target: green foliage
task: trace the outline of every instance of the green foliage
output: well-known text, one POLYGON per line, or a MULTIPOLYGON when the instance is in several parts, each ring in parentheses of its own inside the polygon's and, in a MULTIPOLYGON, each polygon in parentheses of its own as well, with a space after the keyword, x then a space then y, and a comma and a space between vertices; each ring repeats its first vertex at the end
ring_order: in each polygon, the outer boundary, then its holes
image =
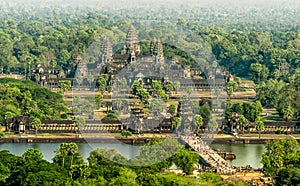
POLYGON ((72 179, 76 179, 80 178, 87 179, 89 175, 90 177, 91 171, 91 170, 88 164, 86 163, 82 163, 84 164, 71 165, 70 170, 70 172, 72 179))
POLYGON ((5 183, 5 181, 10 175, 10 169, 9 168, 5 166, 0 162, 0 184, 3 183, 5 183))
POLYGON ((182 148, 181 150, 174 155, 172 159, 175 164, 180 168, 184 171, 183 172, 189 175, 192 174, 195 168, 195 164, 199 162, 199 155, 196 153, 186 149, 182 148))
POLYGON ((229 82, 228 82, 226 87, 226 91, 229 96, 231 96, 233 93, 238 87, 238 83, 234 82, 236 81, 231 81, 229 82))
POLYGON ((58 165, 62 167, 63 168, 67 167, 66 168, 70 169, 73 164, 81 164, 83 163, 83 159, 77 151, 78 151, 78 146, 74 143, 62 143, 55 152, 56 152, 56 156, 53 158, 53 162, 58 165))
POLYGON ((42 153, 38 150, 33 148, 30 148, 28 149, 23 153, 22 158, 25 160, 23 161, 27 163, 36 162, 40 162, 43 158, 43 157, 42 153))
MULTIPOLYGON (((7 151, 0 151, 0 184, 9 186, 20 185, 90 185, 94 186, 115 185, 165 185, 223 185, 225 184, 216 173, 202 173, 198 179, 186 176, 181 176, 163 171, 170 167, 173 162, 183 168, 184 172, 189 173, 194 169, 193 165, 198 162, 199 158, 196 153, 185 149, 182 145, 178 145, 176 140, 168 139, 167 141, 163 140, 158 140, 147 144, 150 148, 144 149, 139 156, 134 159, 128 160, 122 156, 114 149, 97 149, 91 152, 88 158, 88 163, 84 163, 82 158, 77 152, 77 146, 72 143, 65 143, 61 144, 56 152, 57 154, 53 159, 53 164, 42 159, 42 153, 35 149, 28 149, 21 157, 11 154, 7 151), (137 160, 142 161, 150 158, 149 166, 129 166, 137 160), (155 162, 163 153, 171 157, 161 161, 155 162), (65 168, 61 166, 63 153, 65 157, 65 168), (74 164, 71 166, 70 159, 74 154, 74 164), (169 151, 172 149, 176 151, 169 151)), ((296 176, 288 180, 297 180, 296 176)), ((293 173, 289 175, 297 175, 293 173)))
POLYGON ((101 119, 105 121, 106 120, 119 120, 119 112, 115 110, 110 110, 107 115, 103 118, 101 119))
POLYGON ((200 181, 207 185, 221 185, 222 183, 222 178, 217 174, 210 172, 204 172, 202 173, 201 173, 199 177, 200 177, 200 181))
POLYGON ((181 118, 179 117, 173 117, 172 119, 172 123, 173 127, 179 127, 181 124, 181 118))
MULTIPOLYGON (((266 145, 266 151, 262 156, 262 163, 266 173, 271 176, 275 177, 275 176, 281 168, 285 168, 289 169, 294 166, 295 166, 299 167, 300 163, 300 150, 298 142, 294 139, 282 139, 280 140, 276 140, 271 142, 266 145)), ((284 172, 279 173, 283 175, 284 172)))
POLYGON ((12 117, 20 115, 28 115, 34 118, 43 119, 60 119, 60 112, 67 112, 67 107, 64 101, 62 96, 47 89, 41 87, 33 82, 16 80, 17 79, 2 78, 4 79, 0 79, 0 109, 0 117, 3 120, 12 117))
POLYGON ((60 115, 60 118, 64 120, 68 119, 68 115, 65 113, 64 113, 60 115))
POLYGON ((171 104, 168 108, 168 112, 173 115, 175 114, 176 110, 176 106, 173 104, 171 104))
POLYGON ((132 136, 132 133, 130 131, 124 130, 121 132, 121 135, 127 138, 128 136, 132 136))
POLYGON ((275 178, 278 185, 296 185, 300 183, 300 168, 283 168, 279 170, 275 178))
POLYGON ((143 101, 144 101, 150 98, 151 97, 149 92, 143 88, 142 84, 139 81, 135 80, 131 88, 132 88, 132 92, 133 94, 138 96, 142 102, 143 101))
POLYGON ((257 117, 260 116, 261 113, 263 109, 261 104, 260 101, 257 101, 253 103, 245 103, 247 102, 241 103, 236 103, 228 102, 227 104, 226 113, 239 113, 237 114, 242 115, 249 121, 254 122, 257 117))
POLYGON ((2 132, 0 132, 0 138, 3 138, 5 134, 2 132))
POLYGON ((70 88, 71 88, 71 81, 67 80, 61 80, 58 82, 58 86, 62 91, 63 93, 70 88))
POLYGON ((97 148, 91 152, 89 157, 88 158, 89 165, 93 167, 107 167, 105 168, 116 166, 121 163, 126 163, 127 159, 125 158, 121 155, 114 149, 97 148))
POLYGON ((42 125, 41 120, 38 118, 33 118, 33 121, 31 123, 31 127, 35 129, 36 133, 37 136, 37 131, 42 125))
POLYGON ((210 108, 207 106, 200 106, 199 108, 199 112, 203 119, 204 118, 211 118, 212 116, 212 114, 210 108))

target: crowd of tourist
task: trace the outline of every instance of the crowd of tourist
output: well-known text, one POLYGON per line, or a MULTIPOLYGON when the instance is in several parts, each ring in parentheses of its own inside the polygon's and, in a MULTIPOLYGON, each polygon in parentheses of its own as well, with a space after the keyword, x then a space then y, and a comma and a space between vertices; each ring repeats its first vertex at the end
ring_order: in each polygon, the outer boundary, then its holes
POLYGON ((201 139, 201 138, 193 136, 182 136, 181 138, 193 148, 203 159, 206 163, 207 163, 219 173, 224 174, 234 174, 236 171, 236 169, 228 163, 221 157, 218 154, 218 153, 211 149, 206 143, 206 142, 201 139))

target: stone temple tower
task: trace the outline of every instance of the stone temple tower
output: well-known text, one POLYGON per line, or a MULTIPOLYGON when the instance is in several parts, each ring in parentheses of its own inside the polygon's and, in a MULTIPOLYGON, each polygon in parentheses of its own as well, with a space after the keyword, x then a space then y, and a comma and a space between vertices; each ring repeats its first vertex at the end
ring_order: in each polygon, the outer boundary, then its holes
POLYGON ((150 48, 150 53, 154 58, 156 63, 164 63, 163 45, 162 44, 160 41, 155 38, 151 41, 150 48))
POLYGON ((99 59, 101 63, 106 63, 111 61, 112 59, 113 52, 112 49, 112 45, 108 38, 104 37, 101 42, 100 49, 99 59))
MULTIPOLYGON (((140 47, 137 36, 135 29, 131 24, 127 33, 126 40, 122 53, 125 54, 129 55, 133 58, 140 53, 140 47)), ((134 59, 130 59, 133 60, 135 60, 134 59)))

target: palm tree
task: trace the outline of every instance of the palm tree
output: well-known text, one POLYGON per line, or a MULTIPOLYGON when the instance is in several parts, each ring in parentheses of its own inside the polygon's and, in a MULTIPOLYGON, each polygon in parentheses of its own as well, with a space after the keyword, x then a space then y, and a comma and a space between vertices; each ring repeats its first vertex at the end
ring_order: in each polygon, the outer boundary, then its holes
POLYGON ((70 167, 71 167, 73 163, 74 155, 78 150, 78 146, 74 143, 70 143, 69 145, 68 143, 68 150, 69 152, 67 153, 71 154, 71 158, 70 167))
POLYGON ((67 143, 63 143, 59 146, 58 150, 57 154, 58 152, 62 157, 62 168, 64 168, 65 160, 65 156, 68 154, 69 150, 69 145, 67 143))

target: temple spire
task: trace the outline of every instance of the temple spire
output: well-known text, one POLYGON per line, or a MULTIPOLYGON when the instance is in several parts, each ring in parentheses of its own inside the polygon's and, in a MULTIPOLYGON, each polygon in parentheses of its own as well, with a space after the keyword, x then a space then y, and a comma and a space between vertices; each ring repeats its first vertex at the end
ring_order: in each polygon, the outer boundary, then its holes
POLYGON ((133 51, 135 54, 139 54, 140 52, 140 46, 139 44, 137 35, 135 29, 131 24, 127 33, 126 39, 125 46, 124 45, 127 54, 130 55, 133 51))
POLYGON ((101 40, 100 51, 100 57, 99 55, 101 62, 103 62, 105 63, 111 60, 112 58, 113 53, 112 50, 112 45, 108 38, 107 37, 103 37, 102 42, 101 40))

